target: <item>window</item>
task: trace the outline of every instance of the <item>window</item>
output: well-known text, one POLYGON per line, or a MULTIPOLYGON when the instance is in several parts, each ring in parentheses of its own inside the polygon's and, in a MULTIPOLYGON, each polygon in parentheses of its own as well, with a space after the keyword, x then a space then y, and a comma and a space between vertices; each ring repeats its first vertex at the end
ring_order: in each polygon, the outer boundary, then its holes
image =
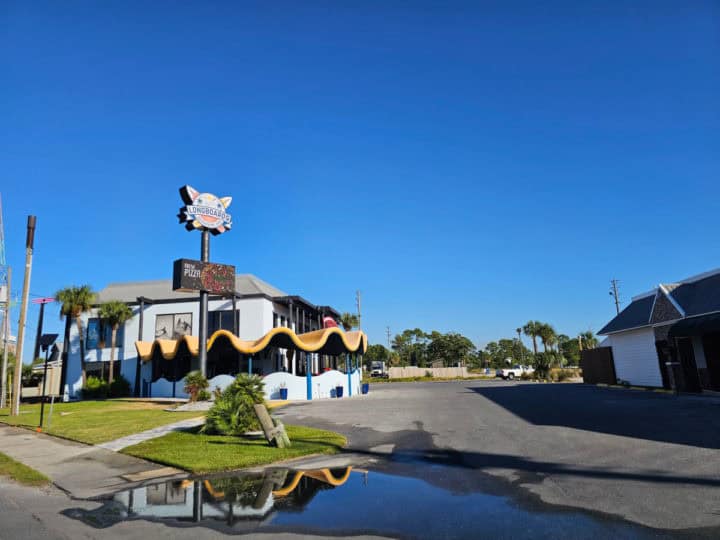
MULTIPOLYGON (((86 349, 102 349, 111 347, 112 329, 111 325, 106 320, 95 317, 88 320, 86 331, 86 349)), ((124 340, 124 325, 119 325, 116 336, 116 347, 122 347, 124 340)))
POLYGON ((171 339, 176 340, 185 335, 192 335, 192 313, 181 313, 177 314, 169 314, 157 315, 155 321, 155 339, 171 339))
POLYGON ((273 328, 279 327, 278 326, 278 315, 277 313, 273 313, 273 328))
MULTIPOLYGON (((208 334, 211 335, 216 331, 222 329, 233 333, 234 331, 233 310, 222 310, 220 311, 213 311, 208 313, 208 334)), ((238 319, 239 317, 239 309, 238 311, 238 319)))

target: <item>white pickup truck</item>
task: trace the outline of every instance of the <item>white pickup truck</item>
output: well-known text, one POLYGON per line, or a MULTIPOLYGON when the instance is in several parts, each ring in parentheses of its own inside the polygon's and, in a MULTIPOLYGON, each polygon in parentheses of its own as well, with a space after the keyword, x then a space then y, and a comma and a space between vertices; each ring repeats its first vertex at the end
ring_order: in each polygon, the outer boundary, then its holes
POLYGON ((514 366, 507 368, 496 369, 496 377, 500 377, 506 380, 513 380, 520 377, 524 373, 530 373, 534 371, 533 367, 528 366, 514 365, 514 366))

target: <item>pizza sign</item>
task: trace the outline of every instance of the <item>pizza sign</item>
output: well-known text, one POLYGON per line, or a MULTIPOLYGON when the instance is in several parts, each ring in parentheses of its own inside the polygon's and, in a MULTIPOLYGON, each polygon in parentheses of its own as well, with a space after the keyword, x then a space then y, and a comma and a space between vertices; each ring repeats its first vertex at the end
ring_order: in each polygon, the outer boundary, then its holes
POLYGON ((184 259, 179 259, 174 262, 173 281, 173 290, 183 292, 203 291, 212 294, 227 296, 235 293, 235 266, 184 259))
POLYGON ((226 210, 232 202, 232 197, 218 197, 209 193, 202 193, 187 185, 180 189, 180 194, 186 206, 181 207, 178 217, 181 223, 185 223, 187 230, 200 229, 205 229, 216 235, 230 229, 232 225, 231 215, 226 210))

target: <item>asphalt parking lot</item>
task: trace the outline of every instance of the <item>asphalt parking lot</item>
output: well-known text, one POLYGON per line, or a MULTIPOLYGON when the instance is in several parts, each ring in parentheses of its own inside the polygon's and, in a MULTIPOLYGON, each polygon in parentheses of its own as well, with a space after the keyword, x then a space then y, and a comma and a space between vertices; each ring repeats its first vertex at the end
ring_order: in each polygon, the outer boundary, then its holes
POLYGON ((408 474, 427 475, 428 482, 455 482, 460 491, 475 479, 488 476, 501 480, 517 498, 533 498, 542 503, 608 514, 643 526, 689 533, 720 534, 720 399, 673 395, 572 384, 541 384, 498 380, 375 384, 367 396, 353 399, 328 400, 292 405, 282 411, 283 420, 332 429, 348 435, 350 450, 375 462, 377 467, 408 468, 408 474), (462 473, 451 478, 432 478, 432 463, 451 465, 462 473))

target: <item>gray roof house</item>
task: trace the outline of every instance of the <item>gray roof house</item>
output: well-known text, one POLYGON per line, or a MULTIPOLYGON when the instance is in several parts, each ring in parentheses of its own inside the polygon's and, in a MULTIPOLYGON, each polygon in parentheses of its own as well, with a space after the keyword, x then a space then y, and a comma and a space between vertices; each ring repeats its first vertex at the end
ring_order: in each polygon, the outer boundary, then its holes
POLYGON ((607 336, 608 345, 612 348, 617 378, 635 385, 666 387, 676 386, 680 390, 693 392, 706 391, 720 391, 720 269, 711 271, 676 282, 660 284, 652 290, 634 297, 631 303, 597 333, 607 336), (677 368, 671 377, 669 364, 677 364, 677 368))

